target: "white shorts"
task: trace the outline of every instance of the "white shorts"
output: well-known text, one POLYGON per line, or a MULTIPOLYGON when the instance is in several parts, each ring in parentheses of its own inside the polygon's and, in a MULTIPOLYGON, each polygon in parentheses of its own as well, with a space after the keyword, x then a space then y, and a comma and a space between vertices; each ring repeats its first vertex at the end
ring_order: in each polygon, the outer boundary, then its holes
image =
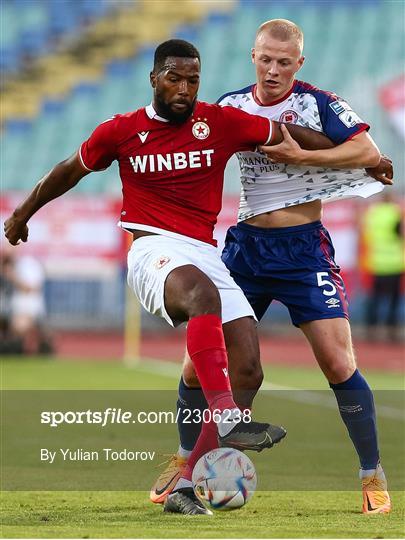
POLYGON ((22 315, 31 317, 36 320, 45 316, 45 302, 42 294, 35 292, 22 293, 18 292, 12 296, 11 305, 11 310, 13 315, 18 316, 22 315))
POLYGON ((164 319, 172 326, 177 326, 183 322, 172 320, 166 310, 164 303, 164 287, 166 279, 170 272, 176 268, 186 265, 194 265, 207 275, 217 287, 220 295, 222 307, 222 322, 225 323, 246 316, 256 317, 243 292, 236 284, 221 259, 217 248, 211 245, 191 239, 191 241, 160 235, 149 235, 141 237, 134 241, 128 255, 128 283, 142 305, 148 312, 164 319))

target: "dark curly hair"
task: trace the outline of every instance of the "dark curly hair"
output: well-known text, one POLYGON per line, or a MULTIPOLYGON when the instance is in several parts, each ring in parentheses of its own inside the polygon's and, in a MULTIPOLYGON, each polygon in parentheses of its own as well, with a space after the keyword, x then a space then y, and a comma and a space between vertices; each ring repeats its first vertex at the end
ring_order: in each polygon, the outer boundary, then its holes
POLYGON ((201 61, 199 52, 194 45, 184 40, 178 39, 171 39, 160 44, 156 49, 154 55, 154 63, 153 70, 155 71, 160 68, 164 65, 165 61, 168 57, 195 58, 199 58, 198 59, 201 65, 201 61))

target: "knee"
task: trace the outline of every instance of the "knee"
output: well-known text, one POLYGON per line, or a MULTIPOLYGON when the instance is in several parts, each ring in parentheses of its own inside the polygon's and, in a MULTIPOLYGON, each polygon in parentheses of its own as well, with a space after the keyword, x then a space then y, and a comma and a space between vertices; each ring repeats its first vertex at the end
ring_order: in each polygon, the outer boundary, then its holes
POLYGON ((194 388, 200 388, 200 383, 193 366, 192 362, 187 353, 186 353, 184 358, 183 369, 182 375, 184 383, 189 387, 194 388))
POLYGON ((335 351, 335 353, 328 356, 326 364, 324 364, 324 373, 329 383, 338 384, 346 381, 351 377, 356 369, 356 360, 353 351, 342 348, 335 351))
POLYGON ((221 299, 218 290, 213 283, 205 282, 197 282, 188 290, 187 301, 189 308, 189 314, 190 318, 205 314, 216 314, 221 315, 221 299))
POLYGON ((217 288, 209 277, 192 264, 179 267, 170 272, 165 282, 164 291, 164 300, 166 309, 172 318, 184 321, 201 315, 208 314, 221 315, 221 299, 217 288))

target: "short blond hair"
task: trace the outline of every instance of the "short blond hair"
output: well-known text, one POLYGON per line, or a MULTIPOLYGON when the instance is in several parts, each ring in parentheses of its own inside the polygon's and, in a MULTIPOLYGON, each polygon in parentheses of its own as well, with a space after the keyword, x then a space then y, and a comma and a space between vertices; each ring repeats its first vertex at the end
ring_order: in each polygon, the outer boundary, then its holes
POLYGON ((258 29, 256 33, 256 42, 261 35, 266 32, 270 34, 274 38, 284 42, 292 40, 296 41, 302 54, 303 51, 304 39, 303 33, 299 26, 293 22, 286 19, 273 19, 263 23, 258 29))

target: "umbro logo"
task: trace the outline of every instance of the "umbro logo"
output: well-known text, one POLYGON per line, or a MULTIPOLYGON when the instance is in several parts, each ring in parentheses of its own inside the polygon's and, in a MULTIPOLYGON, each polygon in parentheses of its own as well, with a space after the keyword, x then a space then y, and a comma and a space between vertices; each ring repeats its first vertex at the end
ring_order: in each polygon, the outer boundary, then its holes
POLYGON ((142 143, 144 143, 146 140, 148 136, 149 132, 150 131, 145 132, 144 130, 143 132, 139 132, 138 135, 142 143))
POLYGON ((353 413, 357 413, 363 411, 363 409, 361 405, 359 404, 351 406, 349 405, 344 406, 339 406, 339 410, 342 412, 351 414, 353 413))
POLYGON ((335 298, 331 298, 327 300, 326 299, 325 303, 328 304, 328 308, 339 307, 340 303, 340 300, 335 298))
POLYGON ((222 368, 223 374, 224 372, 225 377, 228 377, 228 372, 227 368, 222 368))

